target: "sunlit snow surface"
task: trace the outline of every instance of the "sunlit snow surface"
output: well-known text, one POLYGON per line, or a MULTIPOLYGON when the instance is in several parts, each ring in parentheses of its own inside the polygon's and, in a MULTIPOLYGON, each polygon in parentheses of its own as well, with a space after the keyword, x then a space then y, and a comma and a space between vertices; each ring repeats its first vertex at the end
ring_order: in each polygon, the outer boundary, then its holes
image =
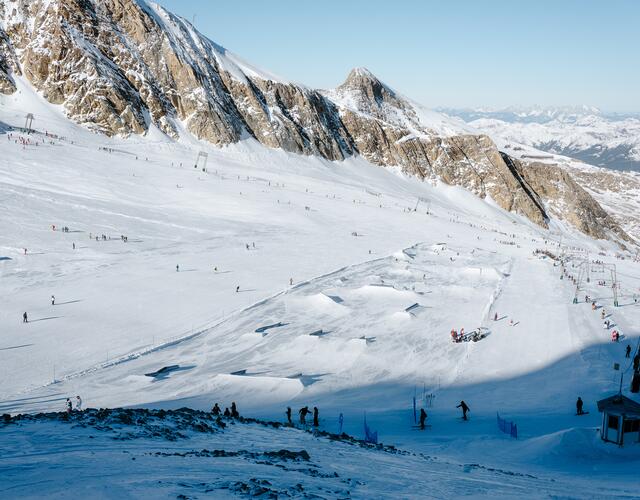
MULTIPOLYGON (((320 406, 322 429, 337 433, 339 413, 344 415, 344 431, 362 438, 364 413, 382 441, 413 453, 401 456, 330 441, 292 430, 239 424, 213 436, 195 433, 173 442, 154 437, 122 442, 110 434, 59 422, 32 422, 0 427, 0 491, 4 498, 99 491, 104 496, 205 496, 193 484, 264 479, 283 489, 302 483, 308 492, 327 497, 424 496, 631 496, 639 494, 640 446, 618 449, 600 442, 594 429, 601 422, 594 401, 617 390, 620 373, 612 370, 615 361, 625 370, 624 392, 630 377, 623 347, 637 344, 640 309, 632 297, 640 294, 640 263, 616 258, 612 244, 590 240, 554 221, 550 232, 457 188, 426 184, 357 159, 335 163, 268 150, 250 142, 218 150, 186 139, 174 144, 154 130, 145 138, 108 139, 67 123, 59 110, 44 104, 22 84, 20 94, 0 100, 0 124, 22 126, 27 109, 35 114, 35 128, 66 137, 58 140, 33 135, 39 146, 14 143, 22 134, 0 129, 0 413, 62 411, 66 396, 82 395, 85 407, 210 408, 215 400, 226 406, 235 400, 244 415, 282 421, 285 407, 320 406), (621 286, 620 308, 613 308, 611 288, 596 285, 611 276, 594 274, 573 305, 574 287, 549 260, 532 255, 535 248, 560 252, 559 244, 589 250, 590 257, 616 264, 621 286), (320 471, 339 474, 340 479, 322 478, 243 460, 155 456, 156 451, 205 449, 307 450, 320 471), (599 316, 583 300, 585 292, 600 301, 624 337, 614 345, 599 316), (424 394, 434 394, 429 411, 430 430, 413 431, 412 396, 420 407, 424 394), (449 331, 487 327, 490 334, 478 343, 452 344, 449 331), (494 420, 497 411, 519 424, 518 441, 499 434, 494 420), (209 152, 208 172, 192 168, 199 150, 209 152), (455 406, 463 398, 471 408, 471 420, 463 423, 455 406), (590 415, 574 417, 574 401, 581 395, 590 415), (145 376, 171 364, 180 367, 161 377, 145 376), (22 312, 28 311, 30 324, 22 324, 22 312), (112 239, 94 241, 102 233, 112 239)), ((236 494, 227 489, 210 495, 236 494)))

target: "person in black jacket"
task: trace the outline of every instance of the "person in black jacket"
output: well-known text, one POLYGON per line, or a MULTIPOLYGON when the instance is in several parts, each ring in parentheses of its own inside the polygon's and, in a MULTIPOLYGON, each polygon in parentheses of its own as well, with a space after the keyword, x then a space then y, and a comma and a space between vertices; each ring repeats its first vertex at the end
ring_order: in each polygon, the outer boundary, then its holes
POLYGON ((214 416, 219 416, 221 412, 220 408, 218 404, 216 402, 211 411, 214 416))
POLYGON ((319 425, 319 412, 318 408, 314 406, 313 411, 313 425, 314 427, 318 427, 319 425))
POLYGON ((311 413, 307 405, 299 410, 300 423, 303 425, 306 425, 306 415, 310 413, 311 413))
POLYGON ((463 420, 468 420, 467 416, 467 412, 471 410, 470 409, 467 404, 463 401, 461 401, 459 405, 456 406, 456 408, 461 408, 463 413, 463 420))
POLYGON ((577 400, 576 403, 576 413, 577 415, 581 415, 584 413, 583 410, 583 401, 580 396, 577 400))
POLYGON ((425 410, 422 408, 421 407, 420 414, 420 429, 423 430, 425 429, 425 423, 427 418, 427 414, 425 410))
POLYGON ((291 407, 287 407, 286 412, 287 419, 288 425, 293 425, 292 418, 292 411, 291 407))

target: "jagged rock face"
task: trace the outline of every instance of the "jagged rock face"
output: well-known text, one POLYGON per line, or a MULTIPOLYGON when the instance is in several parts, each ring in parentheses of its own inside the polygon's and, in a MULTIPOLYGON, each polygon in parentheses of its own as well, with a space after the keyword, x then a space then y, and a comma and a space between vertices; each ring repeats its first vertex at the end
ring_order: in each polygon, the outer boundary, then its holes
MULTIPOLYGON (((0 27, 0 93, 7 94, 12 94, 17 89, 11 75, 13 73, 20 75, 21 74, 19 65, 16 58, 13 48, 7 34, 0 27)), ((0 4, 0 15, 2 15, 3 6, 0 4)))
POLYGON ((156 5, 140 0, 0 0, 0 92, 9 93, 16 91, 12 75, 24 74, 49 102, 63 105, 69 118, 109 135, 144 134, 152 124, 174 138, 183 126, 196 137, 220 146, 251 137, 268 147, 335 160, 358 154, 377 165, 400 167, 404 172, 425 179, 436 179, 466 188, 481 197, 491 197, 500 207, 523 215, 542 226, 547 226, 546 202, 567 198, 564 218, 591 235, 618 233, 579 186, 569 178, 556 173, 550 179, 528 174, 528 167, 507 163, 487 136, 476 135, 407 100, 362 68, 353 70, 342 85, 331 91, 322 92, 278 80, 254 69, 196 31, 193 26, 156 5), (575 190, 579 204, 567 203, 575 190))
POLYGON ((557 218, 568 222, 584 233, 598 239, 610 239, 632 241, 619 225, 590 194, 581 187, 568 172, 558 166, 537 162, 525 164, 517 160, 513 160, 520 173, 538 195, 546 201, 545 206, 550 213, 557 218))
POLYGON ((521 214, 543 227, 547 227, 545 211, 540 209, 541 201, 533 199, 522 187, 514 177, 501 157, 494 143, 487 136, 465 135, 446 137, 415 137, 408 130, 391 126, 376 120, 372 120, 351 111, 343 111, 342 119, 348 131, 354 139, 357 149, 366 159, 375 164, 399 166, 406 172, 424 178, 439 179, 448 184, 462 186, 482 198, 489 196, 503 209, 521 214))

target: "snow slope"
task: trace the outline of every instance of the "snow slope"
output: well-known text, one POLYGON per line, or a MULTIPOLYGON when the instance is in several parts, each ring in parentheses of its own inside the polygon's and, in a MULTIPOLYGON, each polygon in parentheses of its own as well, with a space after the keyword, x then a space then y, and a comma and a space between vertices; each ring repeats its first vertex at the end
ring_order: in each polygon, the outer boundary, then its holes
MULTIPOLYGON (((62 410, 66 397, 81 394, 87 407, 209 408, 213 402, 237 402, 243 414, 281 420, 285 406, 319 405, 323 429, 336 432, 338 415, 344 414, 344 431, 362 437, 363 411, 383 442, 458 465, 433 465, 432 495, 525 496, 608 494, 631 497, 636 493, 640 448, 618 450, 599 442, 593 429, 600 423, 594 401, 618 389, 618 375, 610 366, 621 361, 627 378, 630 364, 622 356, 627 342, 637 349, 640 319, 640 265, 631 253, 619 253, 611 242, 594 241, 553 220, 549 232, 459 188, 424 183, 355 158, 339 163, 267 149, 250 140, 220 150, 186 138, 174 143, 158 132, 127 140, 95 135, 66 121, 60 113, 24 88, 0 107, 0 259, 0 411, 10 413, 62 410), (609 313, 623 337, 621 345, 611 343, 598 315, 585 303, 571 304, 575 288, 551 259, 533 255, 536 248, 558 253, 580 251, 617 265, 622 307, 612 308, 611 288, 581 283, 580 297, 591 294, 609 313), (422 433, 411 430, 413 394, 427 408, 433 428, 422 433), (37 113, 39 134, 28 136, 5 126, 22 126, 22 98, 37 113), (449 331, 485 327, 490 334, 478 343, 452 344, 449 331), (496 411, 519 423, 520 439, 511 441, 496 430, 496 411), (463 398, 471 407, 471 422, 460 422, 456 405, 463 398), (573 402, 579 393, 591 414, 574 418, 573 402), (192 167, 200 150, 209 153, 207 173, 192 167), (179 367, 161 378, 144 375, 173 364, 179 367), (515 473, 543 477, 544 488, 532 478, 512 480, 515 473), (22 325, 22 312, 28 311, 30 322, 22 325), (474 481, 459 480, 461 470, 474 481), (504 476, 486 468, 510 471, 504 476)), ((114 474, 127 470, 118 494, 148 494, 152 483, 136 483, 143 473, 159 479, 166 473, 148 454, 174 447, 164 440, 114 443, 105 434, 92 444, 84 429, 69 431, 57 423, 36 423, 0 428, 0 441, 4 450, 0 491, 9 496, 42 496, 30 470, 37 456, 17 452, 33 447, 50 458, 37 468, 56 488, 105 487, 103 480, 55 472, 82 469, 88 452, 99 452, 114 474), (139 469, 117 458, 124 449, 140 458, 139 469), (60 442, 75 436, 80 440, 69 454, 60 442)), ((243 427, 206 444, 194 434, 184 449, 257 447, 309 448, 324 470, 335 453, 342 477, 347 467, 372 490, 353 488, 354 496, 394 495, 376 476, 381 469, 408 496, 420 496, 428 486, 418 478, 427 466, 421 459, 347 452, 295 431, 260 431, 243 427)), ((176 481, 202 482, 203 466, 170 458, 166 467, 181 467, 171 488, 154 490, 159 496, 174 494, 176 481)), ((239 476, 232 463, 219 480, 239 476)), ((260 476, 253 464, 242 480, 260 476)), ((297 473, 282 472, 294 486, 297 473)))

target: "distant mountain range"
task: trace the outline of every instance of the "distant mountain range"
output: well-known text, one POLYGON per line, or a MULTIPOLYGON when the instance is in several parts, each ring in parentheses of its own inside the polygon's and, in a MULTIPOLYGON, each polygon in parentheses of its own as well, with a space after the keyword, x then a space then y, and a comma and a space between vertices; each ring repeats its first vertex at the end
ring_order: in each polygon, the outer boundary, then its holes
POLYGON ((462 119, 469 125, 494 137, 498 136, 506 141, 524 144, 551 153, 569 156, 594 165, 617 170, 631 170, 640 172, 640 113, 604 113, 594 107, 583 106, 579 107, 534 108, 509 108, 498 110, 441 108, 440 111, 450 116, 462 119))

